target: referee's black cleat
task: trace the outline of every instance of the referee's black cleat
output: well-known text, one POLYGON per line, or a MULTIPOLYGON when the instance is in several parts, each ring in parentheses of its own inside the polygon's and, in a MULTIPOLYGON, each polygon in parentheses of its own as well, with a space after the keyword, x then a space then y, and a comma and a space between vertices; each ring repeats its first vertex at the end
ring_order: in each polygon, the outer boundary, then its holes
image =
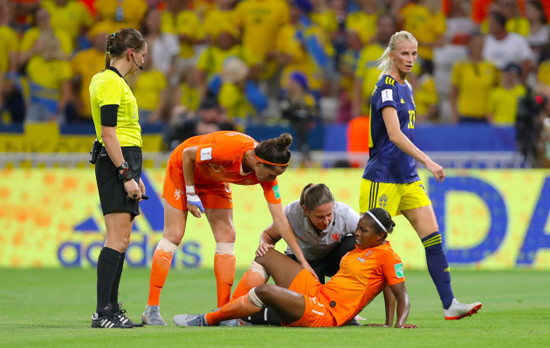
POLYGON ((98 311, 92 315, 91 328, 118 328, 125 329, 134 327, 134 324, 125 315, 125 310, 118 307, 116 312, 110 304, 98 311))

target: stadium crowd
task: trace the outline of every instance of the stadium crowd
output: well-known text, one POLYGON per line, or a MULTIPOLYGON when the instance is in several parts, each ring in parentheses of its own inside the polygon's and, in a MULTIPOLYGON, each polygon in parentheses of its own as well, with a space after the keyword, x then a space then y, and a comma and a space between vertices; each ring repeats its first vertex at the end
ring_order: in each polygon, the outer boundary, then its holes
MULTIPOLYGON (((2 123, 54 121, 63 124, 92 122, 88 85, 93 75, 105 68, 105 37, 123 27, 140 29, 147 38, 149 52, 141 72, 126 78, 138 101, 140 123, 164 126, 168 144, 173 139, 175 145, 188 136, 233 128, 244 132, 249 123, 290 124, 296 130, 298 146, 306 144, 305 135, 315 122, 360 123, 369 114, 369 99, 380 73, 376 63, 394 32, 401 29, 411 32, 419 41, 419 61, 409 79, 414 91, 418 122, 515 124, 520 99, 532 91, 542 96, 541 103, 550 95, 550 49, 549 36, 550 0, 223 0, 0 0, 0 99, 2 123)), ((307 146, 302 151, 307 156, 307 146)))

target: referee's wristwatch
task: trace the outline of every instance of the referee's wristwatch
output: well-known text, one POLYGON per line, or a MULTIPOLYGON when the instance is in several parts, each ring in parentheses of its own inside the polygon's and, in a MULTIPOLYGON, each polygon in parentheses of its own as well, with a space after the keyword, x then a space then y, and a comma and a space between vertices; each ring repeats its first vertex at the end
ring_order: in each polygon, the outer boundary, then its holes
POLYGON ((123 162, 120 166, 116 168, 119 173, 118 174, 119 179, 124 183, 133 179, 133 174, 131 169, 128 163, 127 162, 123 162))

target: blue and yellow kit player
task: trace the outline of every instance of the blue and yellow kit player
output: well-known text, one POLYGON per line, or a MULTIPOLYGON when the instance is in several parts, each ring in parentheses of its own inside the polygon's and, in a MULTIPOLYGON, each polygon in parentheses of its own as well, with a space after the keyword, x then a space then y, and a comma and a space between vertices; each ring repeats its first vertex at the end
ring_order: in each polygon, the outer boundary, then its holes
POLYGON ((401 84, 389 75, 383 75, 376 85, 371 100, 371 112, 369 134, 370 157, 364 173, 360 192, 369 192, 368 195, 361 194, 360 209, 363 212, 376 207, 385 208, 393 217, 403 211, 432 204, 424 189, 424 186, 417 172, 415 159, 400 149, 390 139, 382 114, 382 109, 386 107, 396 108, 401 131, 412 143, 414 139, 415 116, 416 112, 412 89, 409 83, 401 84))

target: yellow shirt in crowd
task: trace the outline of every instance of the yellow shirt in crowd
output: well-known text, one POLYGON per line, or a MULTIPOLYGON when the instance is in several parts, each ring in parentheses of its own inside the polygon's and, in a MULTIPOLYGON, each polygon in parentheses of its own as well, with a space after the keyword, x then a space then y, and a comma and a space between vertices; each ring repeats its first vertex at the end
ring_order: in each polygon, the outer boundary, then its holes
POLYGON ((488 109, 488 113, 493 115, 494 124, 505 125, 514 125, 516 120, 519 101, 520 98, 526 95, 526 90, 525 86, 519 84, 510 89, 506 89, 501 86, 496 87, 492 89, 489 96, 488 109))
POLYGON ((138 106, 140 110, 155 111, 159 105, 161 92, 167 87, 167 82, 166 77, 162 71, 158 70, 146 70, 139 73, 136 83, 133 89, 134 94, 137 100, 138 106))
POLYGON ((241 45, 237 45, 228 50, 223 50, 216 46, 210 46, 203 51, 200 56, 197 63, 197 68, 207 74, 207 78, 210 78, 213 74, 217 74, 221 72, 224 61, 231 56, 240 57, 248 66, 252 66, 262 63, 259 59, 241 45))
POLYGON ((35 95, 45 99, 54 100, 59 100, 61 87, 63 82, 69 80, 72 76, 71 62, 63 60, 56 60, 46 61, 40 56, 35 56, 29 62, 27 66, 27 75, 30 82, 39 88, 38 96, 36 88, 34 93, 35 95))
POLYGON ((235 10, 235 22, 238 27, 242 28, 243 33, 242 42, 245 47, 255 54, 262 60, 267 53, 275 48, 275 39, 280 28, 284 25, 289 22, 289 7, 287 1, 277 0, 244 0, 238 4, 235 10))
POLYGON ((356 31, 364 44, 368 43, 371 38, 376 34, 377 26, 377 21, 379 16, 377 13, 373 14, 368 14, 364 12, 359 11, 350 14, 347 16, 345 24, 346 29, 352 31, 356 31))
MULTIPOLYGON (((199 18, 195 12, 187 10, 184 10, 174 16, 170 11, 163 11, 161 14, 161 31, 167 33, 179 35, 179 34, 183 34, 195 40, 201 40, 205 38, 204 28, 199 18)), ((194 54, 194 48, 192 44, 180 42, 180 57, 185 58, 191 58, 194 54)))
MULTIPOLYGON (((323 70, 319 68, 312 58, 304 48, 302 44, 296 37, 296 27, 291 24, 287 24, 280 29, 276 44, 277 51, 291 56, 292 60, 283 67, 281 79, 281 86, 286 87, 289 77, 292 72, 297 71, 304 73, 308 80, 310 90, 318 90, 322 87, 324 74, 323 70)), ((322 30, 316 26, 310 26, 305 33, 306 36, 315 35, 324 47, 325 42, 322 30)))
MULTIPOLYGON (((408 31, 414 35, 419 42, 433 43, 439 36, 444 34, 446 30, 446 24, 445 15, 441 12, 436 14, 432 14, 427 7, 419 4, 410 3, 402 8, 400 13, 405 18, 404 26, 404 30, 408 31)), ((433 60, 433 48, 420 44, 418 48, 418 55, 423 59, 431 61, 433 60)))
POLYGON ((74 57, 72 61, 73 76, 80 76, 81 84, 80 95, 83 105, 82 115, 91 118, 91 113, 90 96, 88 88, 93 76, 105 68, 105 53, 97 51, 94 47, 86 50, 79 51, 74 57))
POLYGON ((366 101, 362 106, 362 114, 365 115, 369 114, 369 102, 375 86, 380 78, 381 71, 377 70, 378 63, 377 59, 381 56, 385 49, 377 43, 369 44, 361 51, 357 65, 355 76, 358 79, 362 81, 362 99, 366 101))
POLYGON ((454 64, 451 75, 451 85, 458 88, 458 97, 457 106, 459 115, 471 117, 485 118, 487 113, 487 108, 489 96, 491 89, 498 84, 499 76, 498 69, 492 63, 485 61, 475 64, 470 61, 460 60, 454 64))
POLYGON ((78 1, 71 0, 64 6, 58 6, 54 0, 44 0, 41 4, 42 7, 47 10, 50 15, 51 26, 55 30, 66 32, 73 41, 79 34, 80 27, 88 27, 93 24, 93 19, 89 11, 84 4, 78 1))
POLYGON ((18 50, 19 40, 15 30, 7 26, 0 26, 0 73, 5 73, 10 70, 10 65, 14 62, 10 62, 10 52, 17 52, 18 50))
POLYGON ((95 0, 95 7, 98 17, 102 20, 108 20, 116 23, 116 30, 117 32, 120 28, 129 27, 140 30, 142 20, 147 10, 148 6, 146 0, 95 0))
POLYGON ((213 8, 206 13, 204 20, 204 27, 205 33, 211 40, 216 38, 220 32, 220 27, 234 26, 235 24, 234 11, 223 11, 217 8, 213 8))
POLYGON ((334 12, 330 9, 326 9, 321 12, 312 12, 310 15, 311 21, 316 24, 322 29, 324 34, 327 39, 325 48, 326 52, 329 56, 334 56, 335 50, 330 39, 334 33, 338 30, 338 24, 336 16, 334 12))
MULTIPOLYGON (((33 28, 28 29, 23 36, 20 49, 22 53, 23 52, 30 50, 34 45, 37 39, 40 37, 41 33, 40 29, 36 27, 31 27, 33 28)), ((72 53, 73 46, 71 38, 65 32, 58 30, 54 30, 55 35, 59 39, 61 47, 64 53, 68 55, 72 53)))

